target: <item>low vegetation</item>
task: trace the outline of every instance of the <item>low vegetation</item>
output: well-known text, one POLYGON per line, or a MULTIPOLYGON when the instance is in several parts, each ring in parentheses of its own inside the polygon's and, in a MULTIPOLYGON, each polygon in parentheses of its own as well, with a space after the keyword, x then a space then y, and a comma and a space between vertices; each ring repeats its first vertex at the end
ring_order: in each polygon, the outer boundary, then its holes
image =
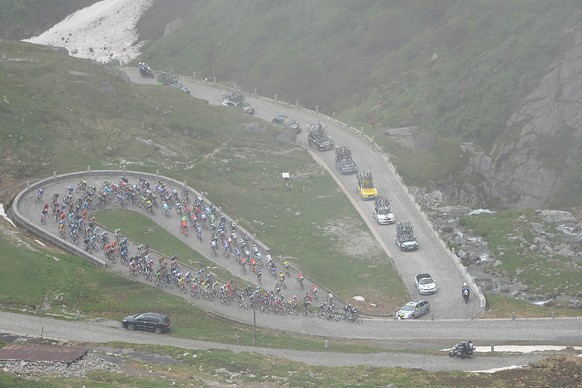
MULTIPOLYGON (((555 253, 550 254, 542 250, 531 250, 537 236, 532 228, 532 222, 537 222, 533 211, 520 211, 516 210, 477 215, 465 218, 461 221, 465 227, 474 233, 484 237, 488 242, 492 255, 498 260, 487 267, 488 272, 496 273, 527 285, 529 294, 552 297, 560 295, 582 296, 582 270, 576 261, 571 258, 565 257, 555 253)), ((553 229, 552 225, 544 225, 547 231, 560 238, 561 232, 553 229)))
MULTIPOLYGON (((179 387, 184 386, 230 385, 245 386, 253 385, 303 387, 308 386, 337 387, 360 386, 367 387, 386 386, 391 383, 398 387, 415 387, 427 385, 442 387, 504 387, 527 386, 544 387, 548 386, 574 387, 579 384, 582 371, 582 360, 574 356, 555 356, 522 369, 502 371, 492 374, 484 373, 480 374, 461 372, 436 372, 419 369, 412 372, 399 368, 355 367, 331 367, 311 366, 300 363, 254 353, 235 353, 225 350, 196 350, 186 352, 182 349, 156 346, 131 345, 132 355, 123 356, 122 373, 105 371, 91 372, 85 377, 72 377, 46 376, 27 379, 7 374, 0 374, 0 385, 24 387, 97 386, 126 386, 157 387, 161 384, 179 387), (169 364, 152 362, 147 359, 148 354, 165 356, 173 362, 169 364), (136 357, 138 352, 147 358, 136 357)), ((123 343, 120 347, 127 348, 123 343)))
MULTIPOLYGON (((153 310, 168 314, 174 322, 174 329, 169 335, 186 338, 244 345, 253 345, 253 327, 216 317, 176 296, 170 295, 157 288, 129 280, 91 265, 81 258, 40 246, 34 241, 18 233, 8 235, 1 233, 0 238, 0 264, 4 270, 0 272, 0 307, 12 311, 52 316, 64 319, 75 319, 78 310, 82 318, 106 318, 118 321, 130 313, 153 310)), ((257 328, 256 343, 268 347, 308 350, 322 349, 322 339, 307 336, 291 335, 257 328)), ((377 350, 370 346, 349 341, 330 340, 336 351, 357 352, 372 352, 377 350)), ((175 247, 161 244, 162 254, 176 252, 175 247), (172 249, 167 253, 162 249, 172 249)))
MULTIPOLYGON (((157 68, 210 79, 227 84, 235 83, 248 91, 257 90, 259 94, 291 102, 300 101, 301 105, 337 117, 377 138, 385 129, 414 126, 422 132, 457 144, 470 141, 487 154, 495 142, 504 147, 508 120, 524 103, 524 99, 540 85, 540 81, 574 44, 576 28, 582 9, 576 0, 561 0, 554 2, 524 0, 483 2, 478 0, 433 2, 413 1, 387 3, 374 0, 361 1, 356 5, 328 0, 315 3, 300 1, 274 6, 261 2, 239 6, 228 0, 189 4, 175 0, 175 30, 162 36, 167 20, 168 7, 156 5, 147 12, 145 20, 137 28, 148 41, 141 58, 157 68), (155 23, 159 14, 162 24, 155 23)), ((420 177, 417 169, 408 168, 412 158, 394 159, 406 183, 432 187, 459 182, 466 164, 451 164, 449 156, 436 150, 424 150, 438 171, 424 168, 420 177)), ((581 161, 575 147, 562 147, 558 152, 544 142, 533 146, 549 153, 548 162, 559 160, 558 175, 568 174, 563 187, 551 203, 553 207, 566 208, 580 205, 580 200, 576 194, 581 184, 579 169, 566 167, 579 165, 581 161)))

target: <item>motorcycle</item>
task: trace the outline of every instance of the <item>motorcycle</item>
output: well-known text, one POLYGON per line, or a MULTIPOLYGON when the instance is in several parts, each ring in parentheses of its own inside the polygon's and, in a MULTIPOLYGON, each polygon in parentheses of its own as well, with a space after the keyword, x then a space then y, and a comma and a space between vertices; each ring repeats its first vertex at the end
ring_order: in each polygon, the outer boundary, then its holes
POLYGON ((138 68, 141 76, 147 78, 154 78, 154 74, 149 65, 148 65, 144 63, 140 63, 138 68))
POLYGON ((459 357, 463 359, 466 358, 471 358, 473 354, 476 349, 472 342, 464 343, 465 342, 454 345, 449 354, 450 357, 455 357, 455 356, 459 357))
POLYGON ((470 295, 470 289, 468 287, 464 287, 462 290, 462 295, 465 301, 465 303, 468 303, 470 295))

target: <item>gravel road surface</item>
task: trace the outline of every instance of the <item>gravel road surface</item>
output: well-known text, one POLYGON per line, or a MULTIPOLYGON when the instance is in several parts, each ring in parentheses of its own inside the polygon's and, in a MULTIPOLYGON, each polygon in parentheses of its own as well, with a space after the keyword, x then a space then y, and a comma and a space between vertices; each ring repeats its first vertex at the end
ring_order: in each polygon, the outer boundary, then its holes
MULTIPOLYGON (((582 344, 582 318, 482 320, 440 318, 406 321, 389 318, 365 318, 362 324, 298 316, 285 316, 257 313, 257 325, 292 332, 327 337, 379 340, 390 340, 417 339, 433 341, 445 339, 452 342, 469 338, 482 343, 500 343, 497 341, 518 341, 527 340, 560 345, 582 344)), ((177 217, 167 218, 158 212, 152 216, 142 209, 134 207, 133 210, 140 212, 216 263, 230 270, 233 274, 253 280, 250 274, 243 275, 238 264, 234 260, 211 255, 206 232, 206 243, 199 243, 193 235, 186 237, 180 234, 177 217)), ((236 304, 229 306, 222 304, 216 299, 212 301, 194 299, 173 289, 163 288, 166 292, 183 297, 185 301, 190 302, 234 320, 250 324, 253 322, 253 310, 241 310, 236 304)), ((22 196, 16 205, 22 216, 28 217, 29 222, 57 235, 57 223, 51 219, 46 225, 42 226, 39 219, 42 203, 34 203, 35 192, 31 191, 28 195, 22 196)), ((75 186, 78 182, 74 180, 68 181, 59 179, 58 183, 45 186, 45 194, 50 197, 52 192, 65 193, 67 186, 75 186)), ((150 284, 141 276, 133 277, 129 275, 128 267, 118 263, 108 265, 110 270, 134 280, 150 284)), ((94 179, 88 179, 88 184, 99 183, 107 179, 112 182, 118 180, 120 176, 100 175, 98 171, 93 171, 94 179)), ((289 288, 284 292, 288 296, 301 291, 291 282, 289 288)), ((267 274, 264 278, 267 287, 274 287, 274 279, 267 274)), ((129 249, 130 255, 137 251, 135 244, 130 242, 129 249)), ((107 262, 101 250, 93 254, 107 262)))
MULTIPOLYGON (((390 168, 384 154, 380 153, 369 140, 348 129, 344 124, 310 110, 248 94, 247 99, 255 108, 255 116, 269 122, 277 115, 284 114, 295 119, 303 128, 303 132, 298 135, 297 142, 307 149, 318 163, 325 167, 348 197, 386 253, 393 261, 412 297, 416 298, 420 297, 414 285, 414 275, 429 272, 437 282, 440 291, 436 294, 424 296, 431 304, 431 311, 437 318, 468 318, 480 312, 479 301, 472 296, 471 303, 464 304, 461 294, 461 287, 465 279, 451 258, 449 251, 444 248, 428 220, 418 209, 405 187, 390 168), (395 245, 395 225, 378 225, 372 215, 374 205, 373 201, 362 201, 356 193, 356 179, 354 175, 345 176, 338 173, 335 167, 335 152, 317 152, 308 145, 305 124, 322 121, 336 146, 348 145, 360 170, 371 170, 379 194, 389 197, 397 221, 412 223, 420 247, 418 251, 410 252, 402 252, 395 245)), ((222 95, 225 90, 217 87, 213 84, 181 76, 179 81, 189 87, 192 96, 207 100, 210 104, 221 105, 222 95)), ((137 83, 155 83, 154 80, 141 77, 136 69, 124 68, 131 81, 137 83)))
MULTIPOLYGON (((398 348, 402 350, 367 354, 346 354, 333 352, 333 346, 322 352, 311 352, 282 349, 273 349, 260 347, 213 343, 177 338, 167 335, 159 335, 143 332, 130 332, 122 328, 119 322, 111 321, 68 321, 32 316, 27 316, 6 312, 0 312, 0 332, 36 337, 42 334, 43 338, 81 342, 104 343, 115 341, 139 344, 167 345, 187 349, 228 349, 234 352, 251 352, 274 356, 305 363, 309 365, 340 366, 366 365, 380 367, 420 368, 426 370, 457 370, 470 371, 526 365, 544 358, 548 355, 540 353, 520 354, 479 354, 470 359, 451 359, 445 351, 438 355, 408 352, 410 348, 405 342, 394 343, 391 349, 398 348)), ((449 344, 428 344, 434 349, 445 349, 449 344)))

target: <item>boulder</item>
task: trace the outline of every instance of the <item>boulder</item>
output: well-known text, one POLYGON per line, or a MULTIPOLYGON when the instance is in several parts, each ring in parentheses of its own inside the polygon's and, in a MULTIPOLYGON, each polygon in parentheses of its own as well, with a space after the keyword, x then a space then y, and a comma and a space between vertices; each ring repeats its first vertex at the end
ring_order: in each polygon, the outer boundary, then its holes
POLYGON ((573 226, 577 225, 577 221, 575 217, 571 213, 567 211, 555 210, 541 210, 538 215, 539 218, 546 222, 561 226, 562 225, 573 226))

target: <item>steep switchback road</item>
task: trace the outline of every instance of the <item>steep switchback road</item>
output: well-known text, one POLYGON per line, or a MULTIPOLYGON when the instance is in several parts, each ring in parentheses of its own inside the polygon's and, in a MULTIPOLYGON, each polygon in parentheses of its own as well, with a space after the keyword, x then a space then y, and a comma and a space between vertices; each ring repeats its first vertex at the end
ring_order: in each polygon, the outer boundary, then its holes
MULTIPOLYGON (((502 341, 512 343, 524 341, 560 345, 582 344, 582 318, 539 319, 475 320, 435 318, 410 321, 395 320, 391 318, 365 318, 362 324, 298 316, 286 316, 257 313, 257 325, 284 331, 333 338, 347 338, 380 341, 398 341, 409 340, 417 343, 446 340, 451 343, 464 339, 471 339, 477 343, 497 344, 502 341)), ((235 263, 220 256, 215 257, 209 252, 208 244, 201 244, 192 236, 180 236, 175 217, 168 218, 158 213, 149 216, 145 210, 135 207, 128 209, 142 213, 190 246, 218 264, 228 268, 235 263)), ((35 189, 21 193, 15 200, 16 212, 39 229, 56 236, 57 232, 57 223, 52 219, 45 225, 41 225, 38 216, 42 207, 40 203, 34 204, 35 189)), ((253 324, 253 310, 242 310, 234 304, 230 306, 221 304, 218 300, 212 302, 194 299, 187 294, 181 294, 175 288, 171 289, 164 288, 165 292, 182 296, 186 302, 190 302, 234 320, 249 324, 253 324)), ((55 192, 65 192, 66 188, 77 184, 80 178, 78 174, 71 174, 67 176, 58 176, 39 183, 43 185, 47 194, 55 192)), ((119 177, 115 172, 90 171, 85 173, 93 178, 87 179, 89 184, 109 178, 110 182, 119 177)), ((132 277, 128 274, 128 267, 118 263, 108 265, 108 269, 134 280, 150 284, 142 276, 132 277)), ((130 178, 130 182, 146 174, 125 171, 124 175, 130 178)), ((94 253, 97 258, 106 261, 101 250, 94 253)), ((136 246, 130 246, 130 252, 136 252, 136 246)), ((172 181, 168 180, 166 186, 170 188, 172 181)), ((236 274, 236 266, 230 270, 236 274)))
MULTIPOLYGON (((414 276, 419 273, 429 272, 439 285, 439 293, 422 297, 431 303, 431 312, 435 318, 444 319, 470 318, 482 311, 481 301, 475 297, 477 290, 475 285, 472 290, 471 304, 464 304, 461 294, 461 286, 466 279, 463 267, 456 264, 451 257, 451 253, 444 247, 427 218, 420 212, 403 184, 391 169, 384 155, 377 150, 369 141, 354 131, 347 129, 345 125, 315 112, 260 97, 255 97, 248 95, 247 100, 256 108, 255 116, 269 122, 277 115, 284 114, 295 119, 303 128, 303 132, 298 135, 297 142, 310 151, 316 161, 324 166, 349 198, 354 206, 360 213, 374 235, 394 263, 413 298, 420 298, 414 284, 414 276), (357 163, 360 170, 371 169, 379 195, 385 195, 390 199, 396 219, 403 222, 409 221, 412 225, 420 246, 419 250, 411 252, 401 252, 395 245, 395 225, 378 225, 372 215, 374 205, 373 201, 363 202, 356 193, 356 179, 354 175, 345 176, 338 173, 335 167, 335 152, 317 152, 307 144, 306 123, 323 122, 336 146, 347 145, 352 149, 353 158, 357 163)), ((179 81, 190 88, 191 95, 217 105, 221 103, 224 90, 212 84, 181 76, 179 81)), ((153 80, 141 77, 136 69, 124 68, 131 81, 137 83, 156 83, 153 80)))

